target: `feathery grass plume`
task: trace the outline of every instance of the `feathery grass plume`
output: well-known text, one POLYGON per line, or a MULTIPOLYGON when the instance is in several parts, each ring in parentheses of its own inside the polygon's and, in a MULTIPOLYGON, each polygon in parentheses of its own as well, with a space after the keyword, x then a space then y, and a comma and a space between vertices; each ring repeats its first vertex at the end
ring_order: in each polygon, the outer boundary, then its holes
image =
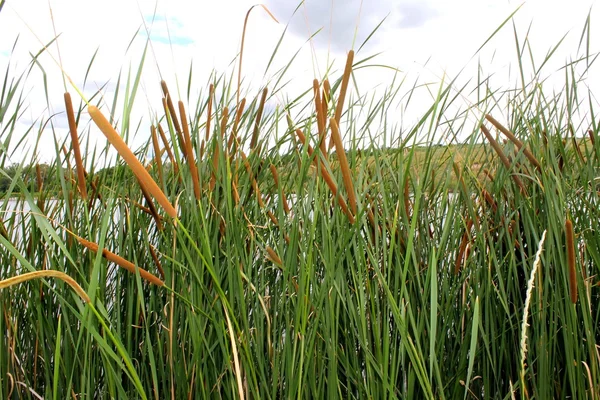
POLYGON ((280 189, 283 208, 285 213, 288 214, 290 213, 290 209, 287 200, 283 187, 280 188, 279 177, 276 167, 272 164, 270 164, 270 168, 274 181, 276 189, 280 189))
POLYGON ((200 200, 201 193, 200 186, 199 176, 197 167, 192 146, 191 136, 189 130, 188 123, 184 106, 183 102, 179 101, 178 103, 183 132, 184 137, 184 141, 186 148, 186 152, 188 155, 186 159, 189 167, 192 180, 194 193, 196 200, 200 200))
POLYGON ((317 157, 319 156, 314 156, 314 151, 312 147, 308 144, 304 135, 300 129, 298 129, 295 131, 298 138, 303 145, 307 147, 309 157, 313 158, 313 162, 317 168, 321 173, 322 178, 323 178, 333 194, 334 198, 337 198, 339 204, 342 210, 346 215, 351 223, 354 224, 355 220, 354 216, 349 209, 343 197, 339 195, 337 186, 331 177, 325 166, 318 168, 318 164, 317 157))
POLYGON ((160 185, 163 189, 165 187, 163 173, 162 161, 160 145, 158 139, 156 132, 156 129, 153 124, 151 127, 151 134, 156 165, 160 183, 160 185))
POLYGON ((544 230, 538 246, 538 250, 536 254, 534 262, 527 285, 525 302, 523 314, 523 318, 521 328, 520 355, 520 370, 521 386, 523 391, 526 391, 525 378, 525 361, 527 350, 527 332, 529 311, 533 289, 536 272, 541 264, 541 256, 546 235, 547 230, 544 230))
POLYGON ((149 242, 148 246, 150 253, 154 263, 158 270, 162 280, 164 281, 165 277, 165 275, 164 270, 156 252, 155 247, 151 244, 149 242))
MULTIPOLYGON (((511 163, 503 152, 502 149, 498 143, 493 137, 487 128, 482 124, 481 124, 480 128, 489 142, 492 147, 499 157, 505 167, 509 170, 511 169, 511 163)), ((511 176, 515 182, 519 187, 522 193, 526 195, 527 193, 526 189, 521 180, 518 176, 511 172, 511 176)))
POLYGON ((317 79, 313 79, 313 87, 315 107, 316 113, 317 125, 319 137, 319 146, 322 152, 325 156, 327 153, 325 138, 326 134, 325 129, 325 117, 323 114, 323 110, 321 102, 321 97, 319 83, 317 79))
POLYGON ((511 141, 515 144, 519 151, 522 149, 523 153, 534 166, 539 170, 541 170, 541 165, 535 157, 530 151, 515 135, 506 128, 490 115, 486 113, 485 118, 491 123, 511 141))
MULTIPOLYGON (((354 50, 349 50, 348 54, 343 75, 340 89, 340 93, 337 100, 336 104, 335 115, 335 120, 339 127, 344 104, 350 76, 352 72, 352 68, 354 56, 354 50)), ((333 148, 333 138, 330 138, 329 149, 333 148)))
POLYGON ((79 296, 86 303, 90 302, 90 298, 87 294, 75 280, 68 275, 60 271, 54 270, 44 270, 42 271, 37 271, 21 274, 8 279, 0 280, 0 289, 2 289, 16 285, 33 279, 50 277, 59 279, 68 284, 79 296))
MULTIPOLYGON (((130 272, 134 274, 136 273, 136 269, 139 271, 140 277, 153 284, 159 286, 164 286, 164 282, 154 275, 143 269, 138 267, 131 262, 111 252, 106 249, 102 249, 102 256, 109 261, 114 263, 130 272)), ((73 234, 76 238, 79 243, 88 249, 92 251, 97 253, 99 249, 98 244, 87 240, 73 234)))
POLYGON ((70 93, 66 92, 64 94, 64 99, 72 145, 74 153, 76 165, 77 180, 80 193, 84 201, 87 201, 87 192, 82 158, 80 148, 77 130, 77 126, 73 109, 70 93))
POLYGON ((357 204, 351 172, 349 166, 339 130, 338 124, 334 118, 330 118, 330 124, 333 140, 335 145, 337 157, 341 168, 343 179, 346 190, 351 211, 355 216, 357 213, 357 204))
MULTIPOLYGON (((209 186, 211 192, 213 191, 216 185, 216 179, 217 179, 219 160, 220 152, 219 150, 225 136, 225 131, 228 119, 228 107, 224 107, 223 112, 220 129, 219 135, 221 140, 215 140, 215 148, 212 161, 213 163, 213 170, 211 174, 211 178, 209 186)), ((225 149, 225 153, 227 156, 227 149, 225 149)))
POLYGON ((268 92, 268 88, 265 87, 262 92, 262 94, 258 109, 256 114, 255 121, 255 126, 251 140, 250 149, 253 150, 256 148, 258 142, 259 130, 263 112, 268 92))
POLYGON ((94 122, 129 166, 140 182, 145 185, 148 191, 162 206, 169 216, 176 219, 177 213, 175 209, 150 175, 110 123, 96 106, 88 105, 88 111, 91 117, 94 122))
POLYGON ((567 262, 569 283, 570 297, 572 303, 574 304, 577 302, 578 294, 577 281, 576 266, 575 243, 574 233, 573 228, 572 222, 568 217, 565 223, 565 232, 567 255, 567 262))
POLYGON ((175 174, 178 174, 178 165, 175 161, 175 158, 170 147, 169 142, 161 125, 157 124, 158 131, 167 153, 172 166, 173 166, 175 174))

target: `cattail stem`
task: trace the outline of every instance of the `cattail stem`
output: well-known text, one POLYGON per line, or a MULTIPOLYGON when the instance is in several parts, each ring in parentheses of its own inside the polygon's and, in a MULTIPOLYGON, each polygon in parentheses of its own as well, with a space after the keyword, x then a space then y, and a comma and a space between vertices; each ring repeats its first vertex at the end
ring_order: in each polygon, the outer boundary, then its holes
POLYGON ((567 261, 569 281, 570 298, 572 303, 574 304, 577 302, 578 292, 577 284, 576 265, 575 246, 575 242, 572 221, 567 217, 565 225, 566 246, 567 252, 567 261))
POLYGON ((96 106, 90 105, 88 109, 89 114, 94 122, 129 166, 142 184, 145 185, 148 191, 161 205, 170 217, 175 218, 177 213, 165 195, 124 141, 96 106))

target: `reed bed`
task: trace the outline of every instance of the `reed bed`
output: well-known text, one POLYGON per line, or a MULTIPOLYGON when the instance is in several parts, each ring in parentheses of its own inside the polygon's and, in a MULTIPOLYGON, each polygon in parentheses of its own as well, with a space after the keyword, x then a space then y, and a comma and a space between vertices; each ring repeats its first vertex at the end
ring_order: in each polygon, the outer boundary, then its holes
MULTIPOLYGON (((443 83, 424 115, 410 127, 396 127, 387 121, 390 105, 409 100, 420 85, 406 88, 396 81, 378 98, 360 92, 353 71, 369 57, 350 50, 343 69, 306 83, 306 91, 289 104, 281 104, 280 87, 268 85, 252 92, 218 74, 205 84, 201 97, 188 102, 171 96, 166 81, 158 82, 163 95, 150 107, 161 110, 139 124, 149 137, 138 149, 129 145, 127 124, 117 127, 108 121, 131 119, 131 104, 119 115, 91 102, 77 119, 68 93, 64 95, 70 135, 64 139, 55 131, 55 161, 43 169, 35 153, 13 166, 4 152, 0 158, 0 173, 7 178, 0 213, 0 399, 29 398, 497 398, 593 398, 600 386, 600 360, 598 356, 600 286, 599 149, 596 101, 583 102, 585 73, 597 58, 584 53, 565 66, 565 90, 547 90, 540 81, 493 89, 484 78, 461 89, 443 83), (88 143, 91 131, 105 134, 105 146, 93 150, 88 143), (480 91, 488 94, 475 105, 459 104, 462 99, 480 91), (115 164, 102 168, 113 148, 120 154, 115 164), (39 284, 21 282, 32 277, 58 277, 39 284), (378 135, 395 138, 390 145, 367 139, 378 135), (438 145, 440 132, 451 132, 452 141, 438 145), (88 113, 93 123, 88 126, 75 126, 88 113)), ((25 106, 14 95, 23 83, 7 74, 0 96, 0 133, 6 150, 21 142, 17 123, 25 106)), ((115 94, 114 103, 134 98, 136 86, 115 94)))

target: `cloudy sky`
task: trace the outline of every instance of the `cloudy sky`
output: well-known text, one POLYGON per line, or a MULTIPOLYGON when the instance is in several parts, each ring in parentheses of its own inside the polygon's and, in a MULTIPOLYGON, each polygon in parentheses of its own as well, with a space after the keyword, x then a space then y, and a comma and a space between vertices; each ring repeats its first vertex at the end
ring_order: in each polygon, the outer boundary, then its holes
MULTIPOLYGON (((493 0, 306 0, 301 4, 293 0, 265 0, 264 4, 278 21, 274 21, 262 8, 256 7, 249 16, 243 66, 244 85, 250 92, 270 83, 273 74, 299 52, 287 76, 294 79, 285 90, 291 98, 310 86, 313 78, 322 78, 331 63, 333 76, 339 76, 348 50, 358 49, 373 30, 383 21, 378 31, 356 55, 355 61, 380 53, 371 63, 396 67, 402 76, 423 82, 437 82, 462 72, 467 79, 473 76, 479 63, 485 73, 512 84, 516 59, 515 32, 521 42, 526 36, 530 39, 533 59, 539 62, 566 35, 565 39, 546 68, 544 78, 552 75, 569 60, 576 58, 581 35, 587 16, 591 16, 593 32, 600 12, 591 0, 529 0, 522 2, 493 0), (479 46, 518 8, 514 18, 478 53, 479 46), (269 70, 265 72, 270 57, 284 31, 280 48, 269 70)), ((106 83, 103 92, 110 100, 120 72, 126 78, 128 71, 135 75, 147 37, 152 43, 147 56, 137 102, 140 115, 160 108, 160 78, 165 79, 176 96, 185 99, 189 72, 193 71, 192 96, 205 91, 211 72, 232 74, 239 48, 245 14, 255 2, 246 0, 200 1, 168 0, 106 0, 101 2, 84 0, 7 0, 0 14, 0 73, 4 74, 9 64, 14 77, 27 69, 32 56, 58 34, 58 39, 39 60, 48 77, 49 97, 47 105, 44 95, 41 69, 35 68, 28 78, 28 108, 22 120, 23 128, 45 116, 56 114, 55 127, 59 134, 66 134, 64 119, 61 119, 63 84, 58 63, 62 64, 64 72, 89 96, 106 83)), ((361 70, 359 82, 363 91, 385 84, 393 77, 393 70, 375 67, 361 70)), ((587 82, 593 90, 600 72, 595 68, 587 82)), ((52 149, 52 137, 49 133, 46 138, 52 149)), ((597 43, 591 42, 591 51, 597 50, 597 43)))

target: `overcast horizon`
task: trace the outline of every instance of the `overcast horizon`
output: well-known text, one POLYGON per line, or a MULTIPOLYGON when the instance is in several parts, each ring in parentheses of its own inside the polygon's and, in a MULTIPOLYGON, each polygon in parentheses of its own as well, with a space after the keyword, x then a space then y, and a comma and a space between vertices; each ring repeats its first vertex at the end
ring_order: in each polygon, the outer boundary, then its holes
MULTIPOLYGON (((332 76, 340 76, 348 49, 357 50, 377 25, 384 20, 376 34, 357 52, 356 61, 381 52, 372 63, 397 68, 402 78, 435 84, 453 78, 463 70, 465 82, 473 77, 478 65, 493 84, 511 87, 517 81, 515 31, 521 44, 526 36, 530 41, 533 60, 538 63, 567 35, 539 78, 560 89, 560 68, 583 52, 579 42, 588 14, 591 19, 591 30, 599 13, 591 0, 572 2, 531 0, 526 2, 461 0, 453 2, 435 1, 350 0, 346 2, 307 0, 299 8, 295 2, 268 0, 264 4, 279 22, 275 22, 262 8, 256 7, 251 13, 246 34, 243 64, 244 89, 253 97, 260 88, 271 82, 272 75, 300 51, 288 74, 293 80, 269 106, 273 108, 287 96, 294 97, 311 86, 313 78, 323 78, 329 62, 333 62, 332 76), (514 18, 477 54, 487 38, 516 10, 514 18), (285 37, 269 71, 265 75, 265 69, 273 51, 285 30, 285 37), (317 35, 309 42, 308 37, 318 31, 317 35)), ((125 81, 129 68, 135 74, 146 40, 150 38, 151 47, 147 56, 137 100, 137 116, 160 108, 160 78, 165 79, 177 98, 186 99, 186 88, 190 65, 194 65, 192 99, 205 92, 211 72, 231 74, 236 66, 245 15, 253 3, 244 0, 205 3, 182 1, 110 1, 102 2, 7 0, 0 14, 0 71, 4 72, 10 63, 13 77, 27 69, 33 55, 54 38, 53 20, 58 38, 38 60, 48 76, 49 108, 46 103, 40 68, 34 68, 28 80, 28 109, 20 122, 23 129, 51 115, 57 114, 53 121, 56 132, 66 136, 67 128, 62 112, 64 87, 57 61, 59 57, 66 74, 89 96, 106 83, 103 92, 110 100, 116 88, 116 81, 121 70, 125 81), (83 84, 89 63, 97 52, 85 86, 83 84)), ((392 69, 373 67, 356 71, 361 91, 367 91, 387 84, 395 76, 392 69)), ((585 81, 592 92, 598 83, 598 66, 587 72, 585 81)), ((431 94, 424 90, 422 99, 416 100, 413 112, 416 116, 431 94)), ((42 140, 54 153, 52 135, 44 133, 42 140)), ((93 129, 89 137, 103 141, 101 134, 93 129)), ((590 51, 595 54, 597 46, 592 42, 590 51)), ((531 65, 525 65, 526 72, 531 74, 531 65)), ((76 99, 76 92, 69 86, 69 90, 76 99)), ((407 123, 414 117, 407 112, 407 123)))

